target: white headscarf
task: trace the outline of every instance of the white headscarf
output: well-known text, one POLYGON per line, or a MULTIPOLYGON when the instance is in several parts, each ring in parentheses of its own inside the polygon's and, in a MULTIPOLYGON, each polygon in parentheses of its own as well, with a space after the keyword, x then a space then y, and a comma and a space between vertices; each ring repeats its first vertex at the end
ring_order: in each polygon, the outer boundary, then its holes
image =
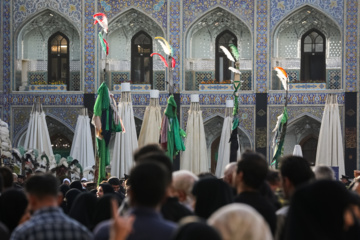
POLYGON ((248 205, 244 204, 237 203, 233 203, 225 206, 219 209, 214 213, 210 217, 207 222, 212 226, 219 231, 221 235, 223 240, 272 240, 273 238, 270 229, 268 225, 261 215, 254 209, 248 205))

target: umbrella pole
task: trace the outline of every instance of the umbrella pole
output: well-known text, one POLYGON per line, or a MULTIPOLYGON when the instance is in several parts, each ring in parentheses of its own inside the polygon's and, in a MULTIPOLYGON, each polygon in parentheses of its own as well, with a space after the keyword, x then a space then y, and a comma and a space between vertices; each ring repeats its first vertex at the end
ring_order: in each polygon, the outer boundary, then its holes
POLYGON ((174 89, 173 76, 172 61, 172 58, 169 54, 168 61, 168 69, 169 77, 168 75, 169 79, 169 96, 174 93, 174 89))

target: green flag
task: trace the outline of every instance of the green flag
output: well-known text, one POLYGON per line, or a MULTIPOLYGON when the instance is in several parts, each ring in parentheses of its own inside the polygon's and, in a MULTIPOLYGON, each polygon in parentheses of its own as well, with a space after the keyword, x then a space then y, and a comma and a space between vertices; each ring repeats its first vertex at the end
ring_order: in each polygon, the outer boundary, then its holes
POLYGON ((278 122, 274 131, 276 131, 273 141, 273 144, 274 152, 271 165, 274 165, 274 163, 277 169, 278 165, 278 162, 283 152, 283 148, 286 132, 288 117, 287 109, 288 108, 284 107, 284 110, 281 116, 282 117, 278 119, 278 122))
POLYGON ((187 136, 184 130, 180 128, 178 119, 176 113, 177 109, 177 105, 176 103, 173 95, 171 95, 168 100, 168 104, 167 107, 165 111, 165 115, 168 119, 170 127, 167 130, 167 149, 166 153, 168 157, 172 160, 175 155, 180 151, 185 151, 185 145, 184 145, 182 137, 183 137, 187 136))
POLYGON ((121 127, 120 122, 116 123, 113 120, 113 111, 111 107, 111 101, 108 88, 104 81, 100 86, 97 92, 98 94, 94 107, 94 111, 93 122, 95 126, 96 134, 97 153, 99 157, 98 184, 103 180, 106 179, 106 172, 105 170, 106 166, 110 165, 110 153, 108 147, 112 132, 118 132, 122 131, 121 127))

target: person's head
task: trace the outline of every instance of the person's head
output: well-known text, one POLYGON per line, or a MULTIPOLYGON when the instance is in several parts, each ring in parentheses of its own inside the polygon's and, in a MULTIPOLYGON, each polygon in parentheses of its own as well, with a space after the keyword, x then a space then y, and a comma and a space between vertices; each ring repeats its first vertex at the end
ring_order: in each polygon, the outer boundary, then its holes
MULTIPOLYGON (((135 158, 135 163, 137 164, 147 161, 145 162, 151 161, 149 162, 154 162, 160 164, 164 166, 167 174, 167 186, 171 186, 172 176, 173 167, 171 162, 168 156, 167 156, 162 152, 153 152, 155 153, 151 153, 145 154, 140 157, 136 159, 135 158)), ((130 175, 132 178, 131 174, 130 175)))
POLYGON ((221 238, 219 234, 215 229, 204 222, 200 219, 192 216, 190 217, 186 217, 181 220, 179 226, 172 239, 173 240, 196 240, 200 239, 213 240, 221 240, 221 238))
POLYGON ((193 188, 192 193, 195 197, 195 202, 194 211, 197 216, 207 219, 211 214, 221 207, 225 205, 233 202, 233 193, 230 186, 222 180, 214 178, 203 178, 196 182, 193 188))
POLYGON ((120 189, 120 180, 116 177, 112 177, 108 179, 108 183, 111 185, 115 192, 118 192, 120 189))
POLYGON ((236 184, 237 188, 237 192, 239 193, 245 190, 258 190, 265 180, 267 175, 268 170, 268 166, 266 162, 265 157, 261 154, 254 152, 248 151, 243 153, 240 160, 238 162, 237 167, 236 184))
POLYGON ((173 181, 172 183, 174 195, 179 198, 179 202, 191 208, 193 200, 193 196, 191 192, 193 188, 195 182, 198 181, 198 177, 193 173, 187 170, 181 170, 173 172, 172 177, 173 175, 173 181))
POLYGON ((0 221, 4 223, 8 228, 11 233, 20 223, 22 223, 30 218, 30 213, 28 210, 28 201, 26 196, 24 192, 20 190, 16 189, 10 189, 3 193, 0 199, 0 221))
POLYGON ((146 207, 155 208, 161 204, 165 197, 166 190, 168 186, 168 169, 166 169, 164 165, 151 161, 142 161, 135 166, 131 171, 130 176, 130 187, 128 191, 128 195, 130 196, 130 202, 132 206, 139 207, 146 207))
POLYGON ((18 175, 16 173, 12 173, 13 177, 13 183, 17 183, 18 181, 18 175))
POLYGON ((267 175, 266 180, 272 191, 275 192, 280 186, 281 188, 281 184, 279 172, 275 170, 269 170, 267 175))
POLYGON ((18 182, 19 184, 23 184, 24 182, 24 177, 25 179, 24 175, 18 175, 18 182))
POLYGON ((233 203, 225 206, 221 208, 209 217, 207 223, 211 226, 218 230, 223 240, 273 240, 272 235, 269 227, 262 216, 254 209, 248 205, 244 204, 237 203, 233 203))
POLYGON ((137 149, 134 153, 134 160, 136 163, 138 159, 146 155, 151 154, 164 154, 164 152, 160 145, 158 144, 149 144, 137 149))
POLYGON ((314 174, 312 170, 308 161, 304 158, 297 156, 289 155, 282 158, 280 162, 280 170, 282 186, 284 193, 285 197, 288 199, 291 197, 297 187, 303 184, 307 183, 314 178, 314 174))
POLYGON ((29 178, 25 183, 25 188, 28 198, 30 206, 33 211, 45 207, 53 206, 57 206, 61 203, 62 199, 62 194, 58 194, 59 181, 56 177, 50 174, 37 174, 39 175, 34 175, 29 178))
POLYGON ((198 174, 198 178, 200 179, 207 178, 212 178, 217 179, 217 178, 213 173, 209 172, 202 172, 198 174))
POLYGON ((0 174, 2 175, 3 181, 3 190, 6 190, 12 187, 13 185, 13 175, 11 170, 7 167, 0 167, 0 174))
POLYGON ((70 180, 68 178, 64 178, 66 179, 63 179, 63 184, 68 185, 70 185, 70 180))
POLYGON ((106 183, 103 183, 99 184, 97 193, 96 193, 98 198, 100 198, 104 196, 106 194, 110 194, 114 193, 114 189, 113 188, 110 184, 105 182, 106 183))
POLYGON ((65 195, 66 205, 66 213, 70 213, 69 212, 71 208, 73 203, 78 195, 81 194, 81 191, 75 188, 71 188, 73 189, 68 190, 65 195))
POLYGON ((328 166, 316 166, 314 169, 315 179, 320 180, 335 180, 335 174, 332 168, 328 166))
POLYGON ((311 183, 298 187, 292 197, 289 210, 287 216, 287 227, 285 233, 285 239, 299 240, 306 239, 325 239, 330 240, 345 239, 350 240, 355 239, 359 239, 359 235, 355 238, 345 237, 348 230, 353 228, 358 234, 360 230, 358 224, 356 223, 353 210, 354 204, 358 204, 359 199, 349 191, 346 188, 341 182, 330 180, 319 180, 311 183))
POLYGON ((237 164, 236 162, 232 162, 227 165, 226 165, 224 173, 223 181, 224 181, 230 185, 231 187, 235 187, 235 180, 236 176, 237 164))
POLYGON ((74 188, 79 190, 81 191, 83 190, 83 186, 81 182, 77 180, 78 181, 73 181, 70 185, 70 189, 74 189, 74 188))

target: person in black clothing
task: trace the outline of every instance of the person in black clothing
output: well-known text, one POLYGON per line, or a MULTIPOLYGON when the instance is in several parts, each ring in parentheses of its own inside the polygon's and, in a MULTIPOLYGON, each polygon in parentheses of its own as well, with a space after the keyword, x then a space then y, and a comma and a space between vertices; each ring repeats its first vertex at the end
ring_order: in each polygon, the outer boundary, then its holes
POLYGON ((233 202, 233 193, 231 188, 228 184, 223 181, 219 179, 213 178, 204 178, 196 182, 193 188, 192 193, 196 198, 194 211, 196 215, 202 218, 206 219, 217 210, 222 207, 233 202))
MULTIPOLYGON (((309 162, 305 159, 301 157, 289 155, 282 158, 280 162, 281 183, 285 199, 291 201, 291 198, 295 191, 298 187, 307 183, 314 179, 314 174, 310 166, 309 162)), ((284 206, 276 212, 277 218, 277 229, 275 237, 276 240, 284 240, 284 229, 286 224, 286 220, 288 212, 289 206, 284 206)))
POLYGON ((270 228, 273 235, 275 234, 276 226, 276 222, 275 207, 270 203, 260 194, 259 189, 263 184, 266 178, 268 171, 268 166, 265 159, 263 155, 254 152, 246 151, 241 157, 241 159, 238 163, 237 173, 235 182, 236 182, 237 191, 238 195, 234 199, 235 202, 247 204, 251 206, 259 212, 264 218, 269 225, 270 228))
POLYGON ((285 240, 292 240, 351 240, 360 239, 360 228, 359 221, 356 216, 354 209, 356 207, 358 213, 358 197, 352 194, 342 183, 331 180, 319 180, 309 184, 301 186, 293 194, 287 218, 287 223, 285 229, 285 240))
POLYGON ((78 195, 72 205, 70 211, 68 215, 72 218, 76 220, 85 226, 91 231, 92 231, 95 226, 94 225, 93 218, 96 207, 97 201, 97 197, 93 194, 89 192, 85 192, 78 195))
MULTIPOLYGON (((171 162, 169 158, 165 154, 162 150, 157 150, 157 145, 144 146, 147 150, 152 149, 156 149, 152 152, 145 152, 142 148, 138 150, 138 152, 134 154, 134 159, 137 165, 145 161, 155 162, 161 164, 166 168, 167 172, 166 176, 167 182, 167 186, 168 190, 166 192, 167 194, 166 199, 163 203, 161 207, 161 212, 164 218, 169 221, 178 222, 181 218, 192 215, 194 214, 186 207, 180 203, 178 198, 173 196, 170 192, 172 185, 172 173, 173 167, 171 162), (143 154, 138 153, 144 153, 143 154)), ((131 181, 131 175, 130 178, 131 181)))

